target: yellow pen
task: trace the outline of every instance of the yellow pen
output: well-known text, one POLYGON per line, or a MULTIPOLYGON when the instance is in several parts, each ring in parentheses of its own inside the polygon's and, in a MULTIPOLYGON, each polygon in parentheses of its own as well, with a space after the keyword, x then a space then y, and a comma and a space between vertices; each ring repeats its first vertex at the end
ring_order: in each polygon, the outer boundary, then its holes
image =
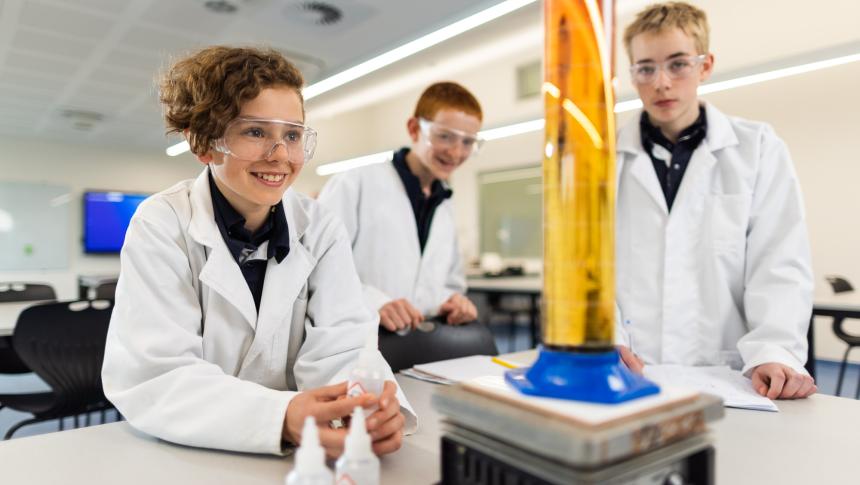
POLYGON ((518 368, 518 366, 506 361, 501 359, 497 357, 493 357, 492 356, 491 361, 509 369, 514 369, 518 368))

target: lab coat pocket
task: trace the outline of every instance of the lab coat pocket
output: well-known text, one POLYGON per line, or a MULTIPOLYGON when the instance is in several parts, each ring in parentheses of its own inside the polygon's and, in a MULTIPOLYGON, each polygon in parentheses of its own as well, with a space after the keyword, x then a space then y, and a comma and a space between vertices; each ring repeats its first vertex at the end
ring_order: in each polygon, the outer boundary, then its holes
POLYGON ((752 198, 751 194, 711 194, 710 201, 710 225, 711 241, 714 249, 717 254, 733 253, 742 255, 745 249, 747 230, 749 223, 750 208, 752 198))

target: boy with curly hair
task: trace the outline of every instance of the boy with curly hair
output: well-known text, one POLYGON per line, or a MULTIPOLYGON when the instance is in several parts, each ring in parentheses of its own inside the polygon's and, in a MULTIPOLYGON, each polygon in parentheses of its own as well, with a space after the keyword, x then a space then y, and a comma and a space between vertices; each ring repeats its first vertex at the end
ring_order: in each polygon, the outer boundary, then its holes
POLYGON ((280 454, 301 440, 300 432, 306 415, 316 418, 327 455, 334 457, 342 452, 346 430, 330 428, 328 422, 349 415, 355 406, 379 406, 367 421, 377 455, 399 449, 406 421, 414 428, 415 418, 389 371, 383 393, 348 398, 345 380, 365 341, 376 338, 378 318, 363 305, 360 283, 353 267, 349 240, 341 224, 312 200, 289 188, 314 152, 316 132, 305 125, 301 73, 276 50, 211 46, 175 63, 161 80, 160 97, 169 131, 185 134, 195 157, 206 166, 198 178, 182 182, 147 199, 133 216, 121 255, 121 269, 102 371, 105 393, 132 426, 163 439, 187 445, 239 451, 280 454))

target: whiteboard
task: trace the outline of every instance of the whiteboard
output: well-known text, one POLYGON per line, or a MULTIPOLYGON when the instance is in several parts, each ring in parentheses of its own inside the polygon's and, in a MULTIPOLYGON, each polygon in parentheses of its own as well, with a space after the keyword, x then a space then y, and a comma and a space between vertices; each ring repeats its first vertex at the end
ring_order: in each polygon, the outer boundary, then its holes
POLYGON ((69 187, 30 183, 0 181, 0 271, 19 270, 64 269, 69 265, 69 250, 70 246, 69 220, 71 213, 72 192, 69 187))

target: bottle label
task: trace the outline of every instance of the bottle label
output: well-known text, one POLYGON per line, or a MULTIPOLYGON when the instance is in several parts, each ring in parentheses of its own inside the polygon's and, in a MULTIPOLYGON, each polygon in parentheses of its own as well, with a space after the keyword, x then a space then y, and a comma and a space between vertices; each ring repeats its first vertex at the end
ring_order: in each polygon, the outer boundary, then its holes
POLYGON ((337 480, 335 485, 356 485, 356 482, 347 474, 342 474, 337 480))
POLYGON ((365 388, 362 385, 360 381, 355 381, 348 384, 347 396, 351 398, 359 396, 367 392, 365 388))

